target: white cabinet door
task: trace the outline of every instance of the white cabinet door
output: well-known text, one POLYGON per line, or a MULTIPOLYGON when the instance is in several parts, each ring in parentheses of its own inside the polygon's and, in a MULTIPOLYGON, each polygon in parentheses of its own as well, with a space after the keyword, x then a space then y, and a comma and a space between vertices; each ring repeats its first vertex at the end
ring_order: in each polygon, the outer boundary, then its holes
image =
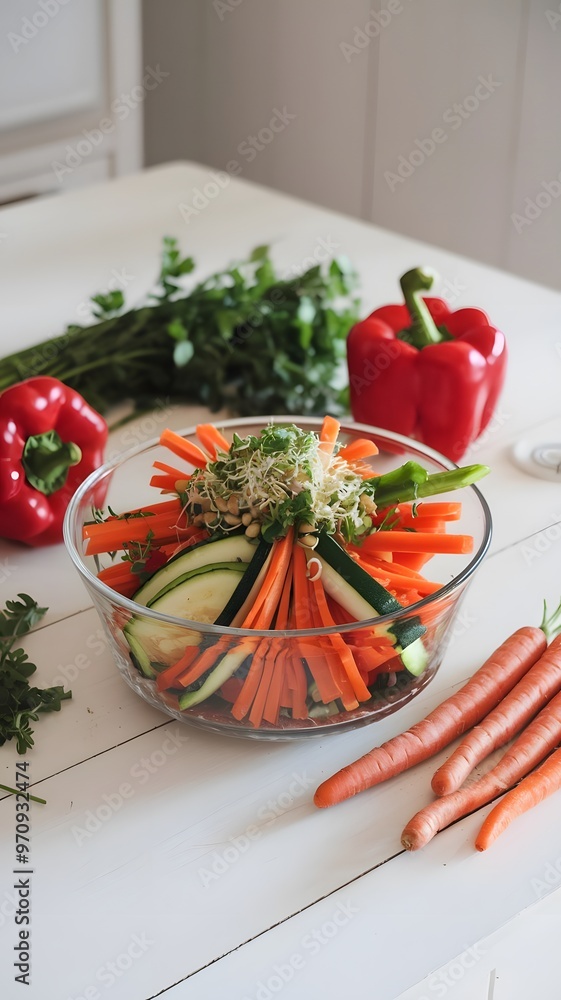
POLYGON ((145 101, 155 83, 151 76, 148 88, 144 85, 149 67, 142 67, 140 19, 140 0, 4 0, 0 8, 0 32, 3 54, 0 64, 0 202, 63 190, 141 168, 142 162, 143 116, 145 101))

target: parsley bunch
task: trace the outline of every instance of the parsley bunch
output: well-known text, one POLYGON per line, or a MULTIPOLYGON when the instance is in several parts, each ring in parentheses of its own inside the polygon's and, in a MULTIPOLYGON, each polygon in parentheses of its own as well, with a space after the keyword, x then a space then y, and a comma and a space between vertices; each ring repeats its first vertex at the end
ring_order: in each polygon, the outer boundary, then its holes
POLYGON ((195 268, 193 257, 182 257, 175 238, 165 237, 157 286, 144 304, 126 311, 122 291, 92 297, 99 322, 90 326, 70 326, 63 335, 0 360, 0 390, 33 375, 50 375, 75 388, 97 410, 104 413, 111 405, 131 399, 137 409, 148 408, 162 397, 206 405, 214 411, 224 407, 239 415, 341 413, 348 409, 345 368, 346 334, 358 318, 358 301, 352 296, 356 278, 346 258, 333 259, 328 266, 317 265, 292 278, 278 276, 266 246, 256 247, 247 260, 203 280, 186 290, 185 281, 195 268))
POLYGON ((37 603, 26 594, 19 594, 20 601, 7 601, 5 608, 0 614, 0 746, 12 739, 16 739, 16 746, 18 754, 23 754, 34 745, 33 733, 30 723, 38 720, 40 712, 60 711, 62 701, 71 697, 71 693, 60 686, 43 689, 30 686, 29 679, 36 669, 36 665, 30 662, 23 648, 15 648, 17 640, 27 633, 41 620, 47 609, 38 607, 37 603))

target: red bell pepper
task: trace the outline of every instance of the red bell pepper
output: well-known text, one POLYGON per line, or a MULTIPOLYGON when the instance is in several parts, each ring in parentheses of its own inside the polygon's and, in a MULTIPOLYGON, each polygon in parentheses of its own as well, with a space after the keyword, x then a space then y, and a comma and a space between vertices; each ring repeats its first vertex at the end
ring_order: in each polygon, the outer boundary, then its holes
POLYGON ((347 343, 351 412, 356 421, 385 428, 422 441, 456 462, 483 431, 491 418, 504 382, 507 354, 505 338, 480 308, 463 308, 451 313, 443 298, 421 298, 421 292, 431 288, 433 276, 419 268, 408 272, 401 278, 405 304, 381 306, 352 328, 347 343))
POLYGON ((52 377, 33 377, 9 388, 0 395, 0 537, 17 540, 35 546, 57 542, 62 539, 62 522, 70 499, 80 483, 103 463, 103 454, 108 432, 106 422, 78 393, 52 377))

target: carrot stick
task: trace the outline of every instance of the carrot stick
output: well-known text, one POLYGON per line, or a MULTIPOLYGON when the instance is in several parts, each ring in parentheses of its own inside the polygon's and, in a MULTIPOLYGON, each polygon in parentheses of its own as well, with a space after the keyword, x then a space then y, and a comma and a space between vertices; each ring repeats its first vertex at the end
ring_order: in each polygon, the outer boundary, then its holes
POLYGON ((253 653, 249 669, 243 686, 231 710, 231 714, 240 722, 248 712, 255 698, 263 672, 267 653, 270 645, 270 640, 264 638, 259 641, 253 653))
POLYGON ((168 474, 154 474, 149 481, 149 485, 159 488, 163 491, 176 492, 175 485, 179 478, 168 474))
POLYGON ((146 542, 150 538, 154 544, 164 544, 178 538, 182 530, 187 527, 184 513, 176 514, 172 512, 159 515, 130 519, 120 519, 89 526, 87 552, 87 556, 121 549, 130 542, 146 542))
POLYGON ((315 794, 314 803, 321 808, 335 804, 383 781, 434 755, 488 714, 514 686, 536 661, 546 648, 546 637, 540 629, 525 625, 506 639, 483 665, 459 691, 447 699, 424 719, 405 732, 391 739, 335 774, 320 785, 315 794))
POLYGON ((380 568, 366 559, 359 558, 359 564, 372 576, 380 582, 387 588, 397 587, 408 588, 414 585, 419 594, 428 595, 433 593, 442 588, 442 584, 425 580, 420 577, 416 578, 395 571, 389 572, 380 568))
POLYGON ((93 522, 84 524, 83 529, 83 537, 88 538, 99 533, 103 533, 103 530, 116 524, 121 524, 127 522, 127 515, 142 513, 156 515, 168 513, 172 511, 180 514, 182 507, 179 497, 174 499, 167 501, 162 501, 152 505, 145 505, 140 508, 133 508, 120 517, 115 516, 111 516, 100 522, 93 522))
POLYGON ((249 714, 249 722, 257 729, 260 725, 262 720, 268 694, 274 673, 277 666, 280 646, 275 650, 272 640, 263 656, 263 667, 258 688, 254 697, 249 714))
POLYGON ((277 606, 281 596, 291 557, 294 531, 292 526, 284 537, 275 541, 268 570, 263 583, 259 600, 247 616, 242 626, 244 628, 269 629, 277 611, 277 606))
MULTIPOLYGON (((371 697, 371 693, 368 689, 353 658, 351 650, 338 633, 334 633, 326 637, 331 643, 347 675, 355 695, 359 701, 368 701, 371 697)), ((335 624, 330 614, 324 589, 320 579, 314 581, 313 586, 323 626, 329 627, 335 624)))
POLYGON ((267 695, 265 706, 263 713, 263 719, 272 725, 276 725, 278 720, 287 653, 287 649, 281 649, 275 661, 275 666, 267 695))
POLYGON ((558 745, 561 738, 561 694, 557 694, 524 730, 494 768, 481 778, 450 794, 438 798, 417 813, 409 822, 402 833, 401 842, 406 849, 415 850, 425 845, 441 830, 454 821, 478 809, 506 791, 544 760, 558 745))
POLYGON ((187 480, 192 477, 184 471, 180 470, 175 467, 159 461, 153 461, 153 467, 158 470, 175 477, 176 480, 187 480))
POLYGON ((417 572, 423 568, 424 566, 432 557, 431 553, 401 552, 395 554, 393 561, 397 564, 396 568, 403 566, 411 569, 417 572))
POLYGON ((348 444, 342 447, 337 454, 337 457, 342 459, 349 463, 365 458, 377 455, 380 452, 377 446, 372 440, 359 438, 348 444))
POLYGON ((166 690, 174 686, 174 683, 177 679, 193 662, 200 653, 198 644, 187 646, 181 658, 175 663, 171 665, 159 673, 156 680, 156 685, 159 691, 166 690))
POLYGON ((415 508, 415 517, 413 513, 413 504, 405 503, 378 509, 374 518, 375 523, 381 522, 388 516, 396 516, 420 525, 425 518, 449 521, 460 520, 462 507, 461 502, 442 502, 420 501, 415 508))
POLYGON ((326 414, 323 421, 319 436, 319 444, 318 449, 325 459, 326 463, 333 453, 334 448, 340 429, 340 422, 331 416, 326 414))
POLYGON ((468 554, 473 550, 473 539, 472 535, 450 534, 442 534, 419 531, 408 531, 393 530, 389 531, 378 531, 370 535, 363 541, 362 546, 365 552, 373 552, 389 549, 393 552, 408 552, 468 554))
POLYGON ((498 804, 494 807, 486 818, 476 838, 475 845, 477 850, 484 851, 494 842, 513 820, 538 804, 561 787, 561 749, 556 749, 538 769, 523 779, 517 787, 510 790, 498 804))
MULTIPOLYGON (((326 635, 319 638, 318 642, 324 652, 330 670, 341 692, 341 700, 345 709, 349 711, 355 710, 359 704, 357 700, 349 677, 344 667, 343 661, 336 648, 333 635, 326 635)), ((323 592, 324 600, 320 603, 318 599, 319 590, 324 591, 319 578, 312 583, 310 589, 310 600, 314 627, 328 627, 334 624, 327 605, 327 601, 323 592)))
POLYGON ((196 430, 197 435, 202 445, 208 452, 213 462, 216 461, 218 451, 228 452, 230 447, 229 443, 226 439, 214 425, 208 423, 197 425, 196 430))
POLYGON ((179 457, 183 459, 196 468, 202 468, 206 467, 208 460, 208 456, 195 444, 188 441, 169 429, 165 429, 160 436, 160 444, 166 447, 179 457))
POLYGON ((439 795, 448 794, 458 789, 470 772, 494 750, 504 745, 526 726, 529 721, 556 695, 561 691, 561 635, 553 640, 540 658, 497 707, 477 726, 467 734, 448 760, 435 773, 432 780, 432 790, 439 795))

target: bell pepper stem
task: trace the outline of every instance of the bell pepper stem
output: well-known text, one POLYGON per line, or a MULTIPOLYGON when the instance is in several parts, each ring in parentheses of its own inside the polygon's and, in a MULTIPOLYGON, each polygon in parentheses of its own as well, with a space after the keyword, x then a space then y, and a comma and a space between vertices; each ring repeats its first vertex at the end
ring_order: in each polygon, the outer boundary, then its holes
POLYGON ((74 442, 63 442, 57 432, 53 430, 44 433, 29 437, 26 442, 22 457, 22 463, 28 483, 42 493, 48 496, 60 489, 66 482, 69 468, 78 464, 83 457, 80 449, 74 442))
POLYGON ((444 339, 443 335, 438 329, 422 296, 422 292, 428 291, 432 287, 434 276, 428 271, 421 268, 416 268, 407 272, 401 277, 400 282, 405 302, 412 319, 412 326, 410 332, 410 339, 413 345, 419 349, 430 344, 438 343, 444 339))
POLYGON ((425 470, 413 462, 409 462, 398 469, 368 481, 372 488, 372 495, 377 507, 382 508, 400 503, 419 500, 424 497, 432 496, 468 486, 487 475, 490 471, 487 466, 479 464, 463 467, 449 471, 427 475, 425 470), (417 468, 425 473, 424 479, 416 472, 417 468))

